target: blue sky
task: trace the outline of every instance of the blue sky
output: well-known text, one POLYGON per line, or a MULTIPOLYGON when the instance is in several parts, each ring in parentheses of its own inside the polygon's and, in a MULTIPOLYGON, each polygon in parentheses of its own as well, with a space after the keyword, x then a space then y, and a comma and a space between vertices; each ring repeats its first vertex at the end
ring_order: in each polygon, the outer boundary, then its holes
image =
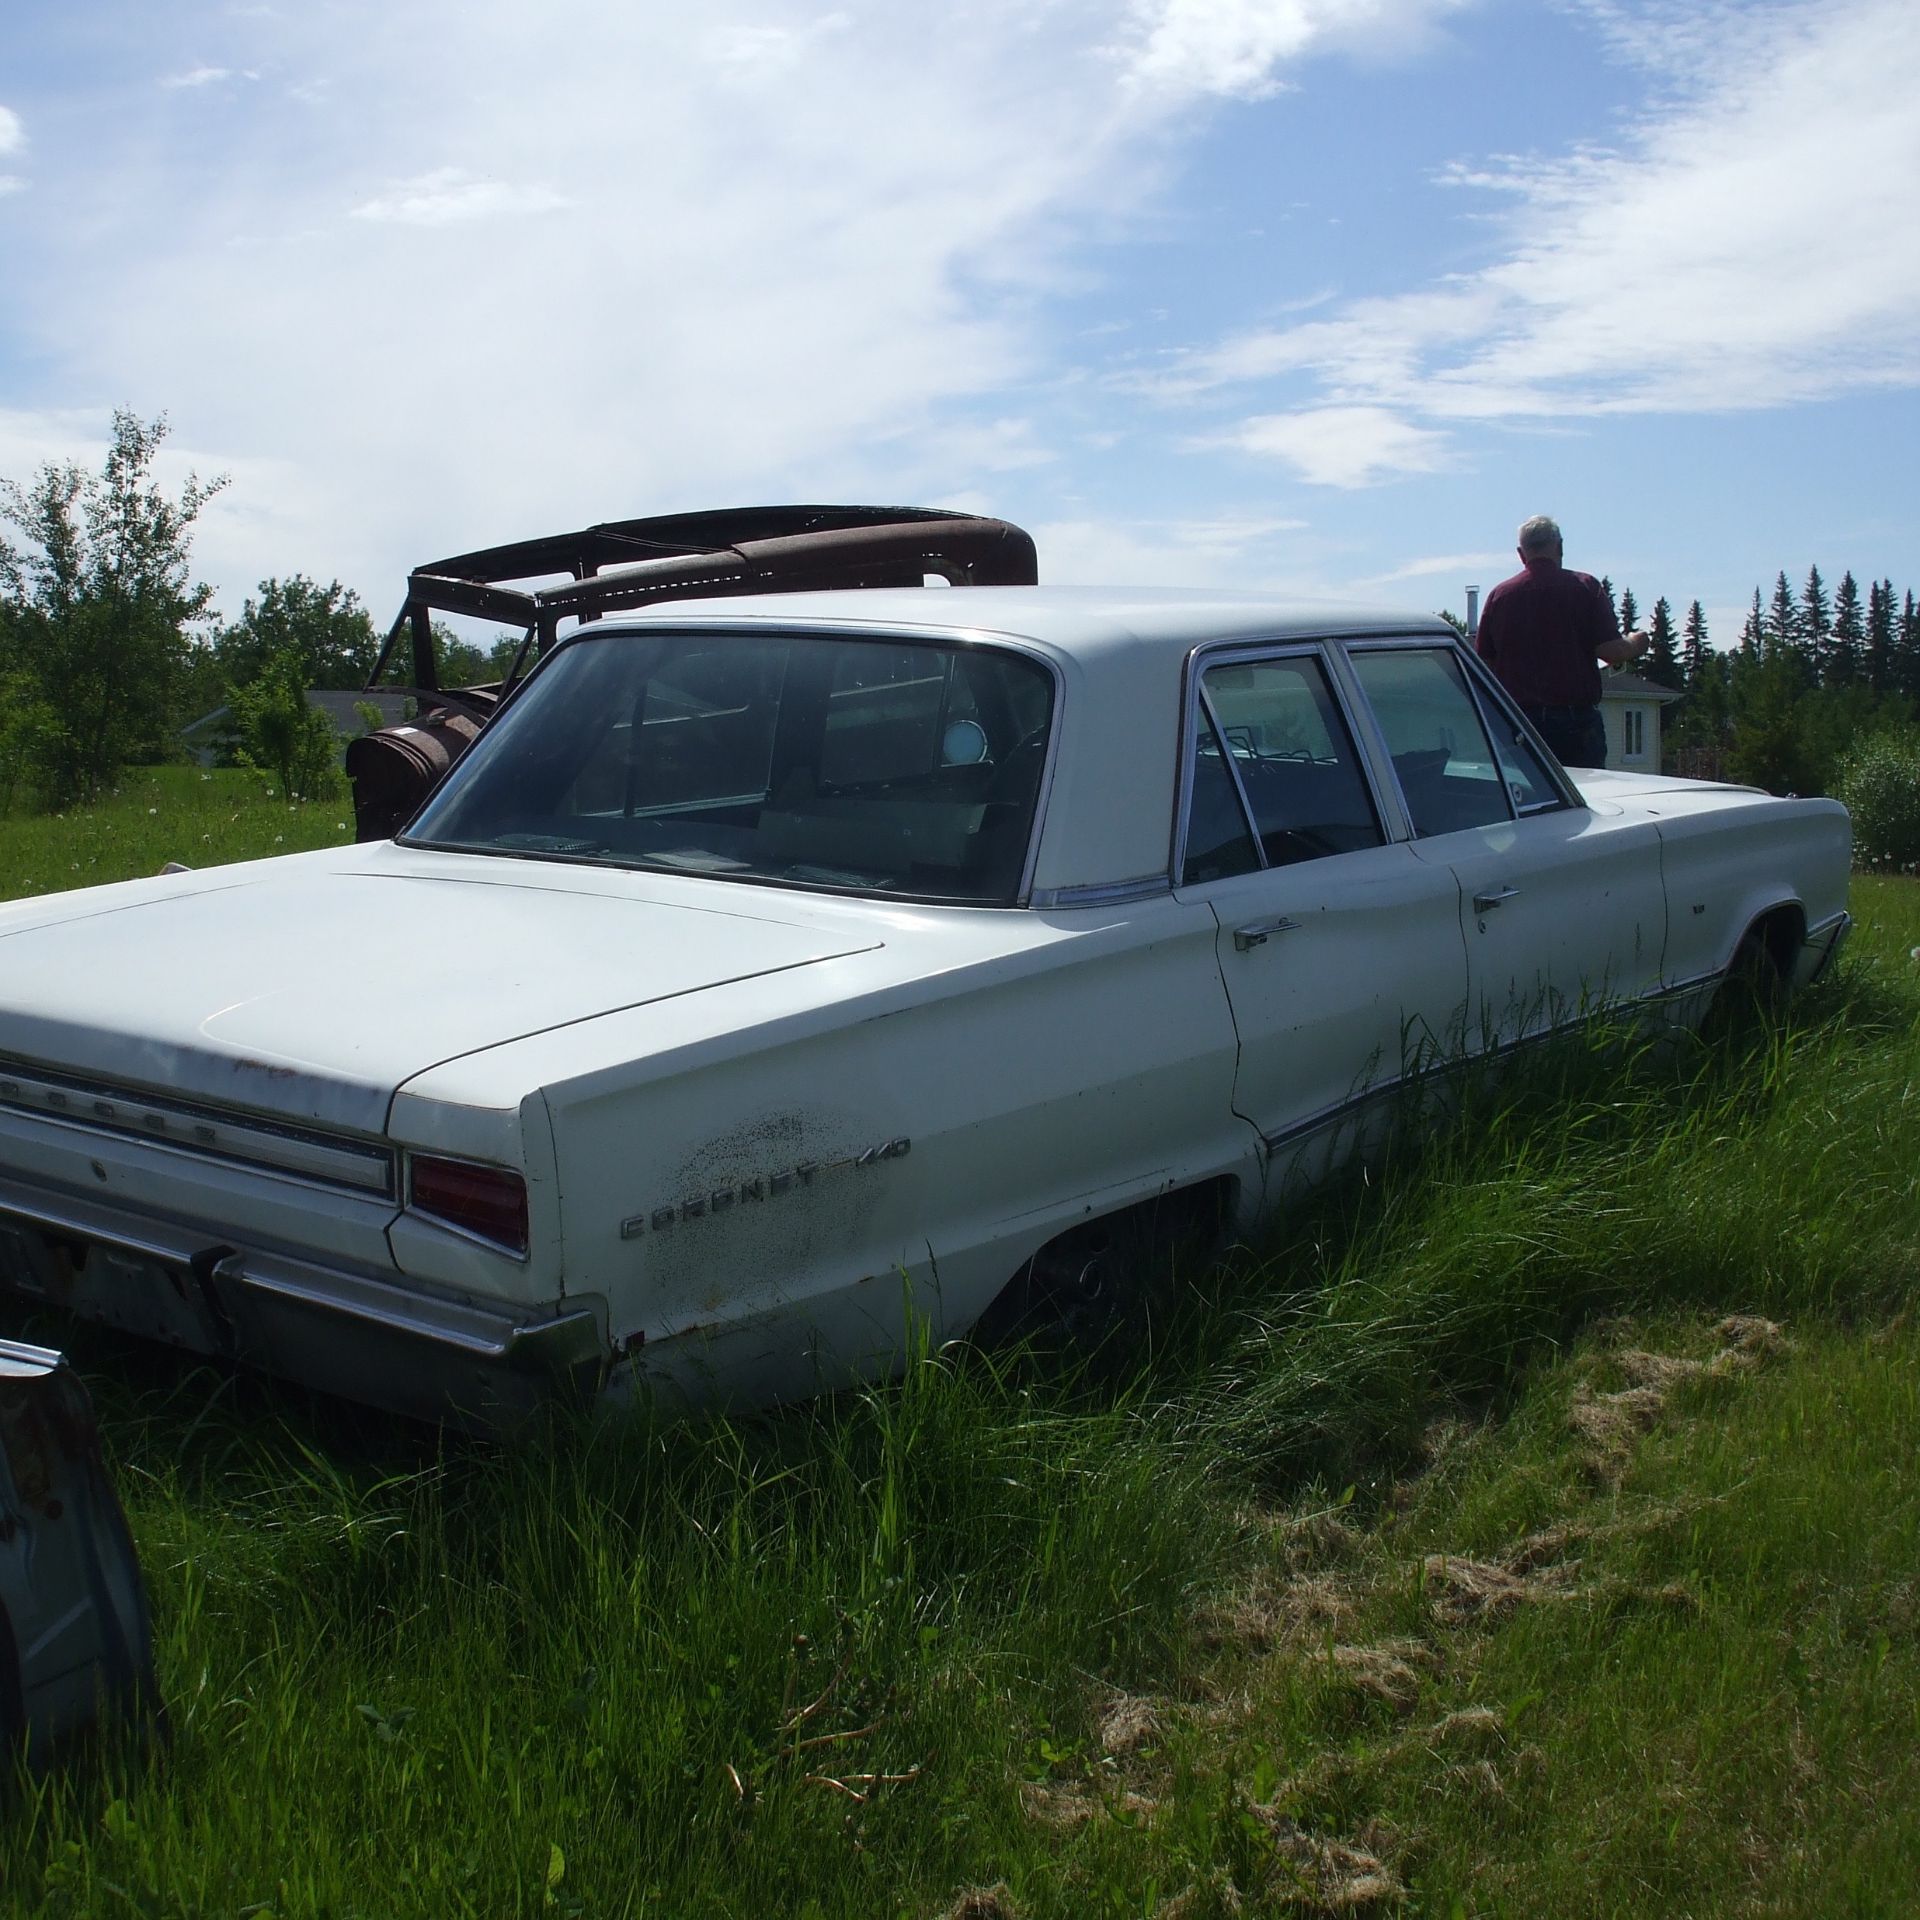
POLYGON ((287 0, 12 0, 0 76, 0 475, 25 480, 44 459, 97 460, 112 407, 171 416, 169 472, 230 473, 195 550, 229 611, 267 574, 340 577, 384 615, 416 560, 605 517, 777 499, 897 500, 999 511, 1035 531, 1045 579, 1237 585, 1431 608, 1510 572, 1512 528, 1536 510, 1562 518, 1571 560, 1653 597, 1704 601, 1716 642, 1730 645, 1752 588, 1818 566, 1919 587, 1920 9, 1909 0, 947 0, 707 0, 699 10, 567 0, 287 0))

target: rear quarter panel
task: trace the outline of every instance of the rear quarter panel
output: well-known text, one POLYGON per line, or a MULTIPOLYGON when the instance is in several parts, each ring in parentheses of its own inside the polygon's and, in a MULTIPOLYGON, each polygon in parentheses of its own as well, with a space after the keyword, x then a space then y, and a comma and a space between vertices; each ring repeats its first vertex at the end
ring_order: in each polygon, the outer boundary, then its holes
POLYGON ((1237 1044, 1216 964, 1212 913, 1165 898, 1123 911, 1005 916, 1011 938, 1000 951, 891 947, 606 1018, 546 1039, 542 1069, 553 1126, 568 1295, 603 1297, 613 1344, 637 1355, 642 1376, 671 1380, 702 1397, 783 1398, 896 1364, 911 1311, 935 1339, 963 1331, 1038 1247, 1068 1224, 1249 1160, 1254 1141, 1229 1105, 1237 1044))

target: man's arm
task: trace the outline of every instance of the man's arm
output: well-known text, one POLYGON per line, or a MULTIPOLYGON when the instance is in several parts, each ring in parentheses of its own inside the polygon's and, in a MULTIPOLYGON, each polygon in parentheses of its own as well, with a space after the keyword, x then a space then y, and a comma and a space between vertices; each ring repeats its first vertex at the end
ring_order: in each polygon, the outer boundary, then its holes
POLYGON ((1593 595, 1594 617, 1593 651, 1598 660, 1611 667, 1627 665, 1644 657, 1651 644, 1651 634, 1645 629, 1637 629, 1622 637, 1611 601, 1596 581, 1593 595))
POLYGON ((1596 646, 1596 657, 1609 666, 1622 666, 1643 658, 1651 645, 1651 635, 1646 629, 1637 629, 1624 637, 1615 637, 1603 640, 1596 646))

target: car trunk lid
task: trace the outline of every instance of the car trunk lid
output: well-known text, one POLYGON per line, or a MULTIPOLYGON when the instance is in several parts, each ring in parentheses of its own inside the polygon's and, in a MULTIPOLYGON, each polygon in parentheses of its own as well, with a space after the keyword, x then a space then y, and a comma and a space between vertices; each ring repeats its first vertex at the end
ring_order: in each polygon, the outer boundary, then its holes
POLYGON ((394 1088, 416 1073, 468 1053, 595 1016, 864 950, 878 944, 870 929, 814 923, 781 911, 779 897, 731 890, 710 905, 660 895, 640 876, 378 848, 144 882, 25 904, 0 916, 0 1054, 109 1082, 366 1133, 382 1130, 394 1088))

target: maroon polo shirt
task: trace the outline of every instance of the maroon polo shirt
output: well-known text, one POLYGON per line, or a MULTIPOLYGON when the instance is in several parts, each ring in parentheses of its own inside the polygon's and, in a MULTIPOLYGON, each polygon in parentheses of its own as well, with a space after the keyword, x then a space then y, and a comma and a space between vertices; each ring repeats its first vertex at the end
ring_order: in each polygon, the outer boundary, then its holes
POLYGON ((1593 576, 1567 569, 1551 558, 1529 559, 1521 572, 1495 586, 1487 596, 1477 634, 1477 650, 1518 703, 1525 708, 1597 706, 1602 685, 1597 658, 1599 646, 1620 639, 1619 624, 1606 591, 1593 576))

